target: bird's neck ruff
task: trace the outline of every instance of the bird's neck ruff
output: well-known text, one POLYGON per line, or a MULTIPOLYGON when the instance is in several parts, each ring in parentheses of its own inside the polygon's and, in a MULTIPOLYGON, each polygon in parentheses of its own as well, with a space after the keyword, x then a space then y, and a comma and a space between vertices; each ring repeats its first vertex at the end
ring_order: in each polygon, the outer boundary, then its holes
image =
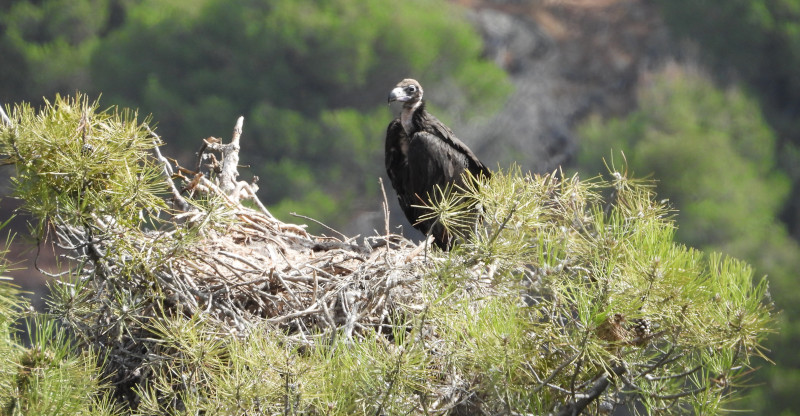
POLYGON ((415 131, 414 124, 414 116, 418 110, 424 109, 424 100, 420 100, 408 107, 404 107, 401 113, 400 118, 402 126, 407 136, 411 137, 415 131))

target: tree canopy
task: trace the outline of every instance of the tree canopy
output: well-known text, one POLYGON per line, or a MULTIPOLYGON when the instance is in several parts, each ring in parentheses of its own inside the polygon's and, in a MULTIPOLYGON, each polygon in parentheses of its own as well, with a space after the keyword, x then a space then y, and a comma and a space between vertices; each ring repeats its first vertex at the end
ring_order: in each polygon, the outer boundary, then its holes
MULTIPOLYGON (((1 285, 0 349, 9 352, 1 362, 0 385, 13 392, 0 403, 9 414, 51 414, 54 409, 85 409, 85 414, 316 413, 341 414, 524 413, 565 415, 641 405, 651 414, 714 414, 724 410, 751 369, 751 359, 763 355, 762 341, 772 327, 766 279, 755 279, 747 263, 674 243, 675 227, 669 208, 655 197, 650 183, 629 178, 625 170, 612 167, 610 181, 526 175, 513 168, 462 190, 483 207, 483 221, 449 254, 389 234, 362 239, 318 237, 275 219, 264 209, 247 208, 240 199, 253 194, 220 191, 215 175, 191 175, 160 155, 158 137, 130 111, 101 108, 84 97, 59 97, 40 112, 21 104, 11 112, 11 124, 0 127, 0 152, 15 169, 16 195, 61 248, 67 251, 62 278, 53 283, 49 314, 35 315, 42 332, 28 348, 14 338, 10 325, 20 314, 11 290, 1 285), (64 385, 81 386, 64 394, 50 394, 64 385)), ((461 196, 451 194, 431 203, 431 213, 444 221, 473 215, 454 202, 461 196)), ((220 176, 237 169, 222 165, 220 176)), ((244 136, 238 124, 233 140, 244 136)), ((206 141, 207 149, 223 147, 206 141)))
POLYGON ((666 20, 677 35, 690 39, 700 47, 700 61, 712 68, 716 78, 725 82, 746 84, 752 95, 759 98, 763 112, 778 135, 776 162, 792 178, 793 187, 790 199, 784 204, 782 216, 796 240, 800 235, 800 173, 796 168, 800 163, 800 98, 800 73, 796 70, 800 65, 800 0, 735 0, 726 2, 724 7, 704 1, 668 0, 658 2, 666 20))
MULTIPOLYGON (((409 75, 437 84, 428 97, 443 120, 490 113, 509 88, 503 73, 480 58, 480 39, 463 19, 464 10, 441 2, 418 0, 382 4, 353 1, 271 1, 19 0, 0 2, 0 97, 4 103, 30 101, 29 116, 44 117, 33 109, 44 105, 42 98, 84 89, 107 104, 120 104, 154 116, 153 128, 168 141, 170 151, 186 164, 202 137, 223 135, 238 114, 247 116, 245 171, 260 176, 261 196, 277 216, 294 211, 340 226, 348 213, 379 205, 382 137, 391 115, 383 105, 388 86, 409 75)), ((624 150, 630 169, 640 176, 653 173, 659 194, 677 208, 675 240, 711 252, 720 251, 747 259, 760 274, 768 273, 775 302, 786 309, 779 317, 781 331, 767 345, 779 365, 757 372, 766 383, 752 400, 739 406, 765 413, 800 407, 796 393, 798 358, 793 350, 800 333, 794 275, 800 269, 797 242, 788 237, 779 215, 797 230, 798 137, 797 76, 797 0, 734 0, 721 4, 678 0, 658 2, 674 33, 696 40, 705 63, 712 62, 717 82, 684 74, 663 75, 641 91, 642 110, 619 120, 592 119, 582 131, 587 178, 608 170, 600 161, 612 150, 624 150), (795 185, 788 189, 787 175, 795 185)), ((145 229, 155 228, 154 211, 143 214, 121 194, 108 193, 75 201, 69 198, 116 183, 138 184, 141 177, 120 182, 121 171, 107 176, 103 162, 76 158, 57 189, 73 193, 35 211, 44 231, 61 208, 103 207, 93 215, 128 215, 123 222, 130 225, 147 218, 145 229), (64 178, 84 178, 75 184, 64 178)), ((95 359, 70 350, 74 360, 64 367, 39 365, 53 355, 31 349, 12 339, 8 351, 28 351, 30 374, 83 367, 78 393, 104 384, 93 375, 95 359)), ((77 137, 64 126, 54 135, 44 134, 61 121, 53 118, 51 127, 31 125, 27 133, 53 145, 58 137, 77 137)), ((85 155, 107 155, 121 148, 79 140, 66 145, 88 144, 85 155)), ((31 172, 20 193, 38 194, 48 187, 31 172)), ((24 371, 1 381, 0 391, 26 377, 24 371)), ((30 167, 55 173, 54 165, 36 159, 30 167)), ((52 325, 39 337, 63 339, 52 325)), ((62 164, 68 157, 56 151, 45 155, 62 164)), ((7 376, 15 371, 11 362, 3 362, 7 376)), ((48 415, 53 408, 30 407, 48 415)), ((5 323, 21 316, 16 308, 5 323)), ((609 325, 625 326, 612 315, 609 325)), ((628 326, 632 317, 622 313, 628 326)), ((149 137, 139 148, 149 147, 149 137)))
MULTIPOLYGON (((783 363, 764 372, 772 374, 768 390, 782 398, 784 405, 795 400, 779 380, 792 372, 796 358, 787 343, 796 336, 797 295, 794 289, 800 249, 778 217, 790 189, 788 178, 775 167, 776 136, 761 114, 756 101, 738 88, 721 89, 698 73, 674 67, 656 76, 639 93, 641 109, 623 118, 605 121, 595 117, 583 125, 580 163, 590 175, 606 170, 600 159, 619 161, 624 158, 633 172, 658 178, 657 189, 679 212, 676 239, 692 246, 728 253, 750 259, 760 272, 770 275, 771 292, 778 304, 786 307, 780 334, 772 339, 772 359, 783 363)), ((747 407, 758 409, 768 405, 769 400, 753 399, 747 407)))

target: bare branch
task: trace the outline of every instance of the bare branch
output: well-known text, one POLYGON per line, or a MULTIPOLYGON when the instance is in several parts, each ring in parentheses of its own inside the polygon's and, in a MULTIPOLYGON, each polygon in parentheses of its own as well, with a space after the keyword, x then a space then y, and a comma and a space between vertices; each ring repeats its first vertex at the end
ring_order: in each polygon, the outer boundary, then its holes
POLYGON ((611 373, 605 373, 601 375, 589 390, 582 394, 580 398, 574 402, 570 403, 562 409, 558 414, 558 416, 575 416, 581 414, 590 403, 602 395, 610 384, 610 378, 623 374, 627 371, 624 366, 618 366, 611 368, 611 373))
POLYGON ((159 143, 161 140, 159 136, 152 130, 148 124, 144 125, 150 136, 154 138, 153 147, 157 160, 162 164, 165 178, 165 180, 173 196, 173 202, 176 208, 185 212, 191 210, 191 206, 181 195, 172 179, 173 171, 169 162, 161 153, 159 149, 159 143))
POLYGON ((237 188, 238 168, 240 144, 239 144, 242 131, 244 116, 239 116, 233 130, 232 140, 229 144, 223 145, 216 143, 209 143, 208 148, 222 152, 222 169, 219 175, 220 183, 220 187, 226 195, 233 195, 237 188))
POLYGON ((2 120, 3 124, 8 125, 6 126, 12 127, 12 123, 5 111, 2 103, 0 103, 0 117, 2 120))

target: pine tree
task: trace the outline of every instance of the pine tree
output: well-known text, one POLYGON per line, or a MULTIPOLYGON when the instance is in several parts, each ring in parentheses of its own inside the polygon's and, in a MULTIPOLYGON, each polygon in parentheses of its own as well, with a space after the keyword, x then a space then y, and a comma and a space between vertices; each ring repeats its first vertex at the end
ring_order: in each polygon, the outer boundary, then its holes
MULTIPOLYGON (((278 221, 257 201, 254 184, 237 180, 242 119, 237 123, 231 144, 212 138, 204 140, 197 169, 182 168, 160 154, 158 136, 132 112, 113 108, 102 111, 84 96, 60 97, 39 112, 25 105, 16 106, 0 132, 0 151, 16 169, 14 184, 24 209, 38 219, 33 231, 68 250, 63 275, 51 288, 50 317, 62 329, 45 331, 39 346, 69 338, 70 354, 44 356, 59 367, 68 364, 68 357, 86 357, 87 375, 71 367, 71 375, 97 381, 94 394, 70 400, 70 406, 94 402, 82 413, 193 414, 551 414, 566 415, 604 411, 639 401, 650 414, 719 413, 736 396, 753 357, 764 355, 760 343, 773 326, 765 279, 753 279, 753 270, 741 261, 675 244, 673 214, 653 193, 652 183, 630 179, 624 169, 611 169, 611 180, 525 174, 513 167, 467 189, 449 192, 430 203, 430 214, 448 226, 475 223, 457 193, 468 193, 480 206, 482 216, 453 251, 445 253, 386 232, 360 239, 309 235, 303 227, 278 221)), ((14 406, 48 396, 56 386, 43 385, 35 391, 18 388, 14 406)), ((12 383, 8 370, 0 374, 2 386, 12 383)))

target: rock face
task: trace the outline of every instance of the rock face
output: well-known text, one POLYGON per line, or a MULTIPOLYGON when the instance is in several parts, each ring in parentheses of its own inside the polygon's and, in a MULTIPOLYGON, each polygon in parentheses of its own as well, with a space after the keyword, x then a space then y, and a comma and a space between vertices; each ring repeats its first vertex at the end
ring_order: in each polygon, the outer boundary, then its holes
POLYGON ((514 85, 514 92, 498 115, 487 124, 465 129, 465 140, 476 144, 476 153, 486 160, 489 166, 507 166, 514 161, 525 170, 540 172, 548 171, 566 162, 575 150, 576 142, 569 129, 568 118, 568 109, 554 98, 559 95, 559 83, 553 82, 559 78, 559 54, 556 42, 534 21, 525 17, 489 8, 474 10, 472 17, 485 39, 486 55, 507 71, 514 85))
POLYGON ((607 115, 622 115, 635 106, 635 89, 641 75, 659 66, 671 56, 670 46, 664 26, 655 7, 644 0, 586 0, 556 1, 492 0, 476 1, 458 0, 471 9, 471 17, 485 39, 485 54, 508 72, 516 90, 501 111, 491 122, 462 129, 464 138, 489 166, 507 166, 514 161, 524 169, 539 172, 550 171, 568 163, 579 145, 574 133, 575 125, 591 112, 607 115))

